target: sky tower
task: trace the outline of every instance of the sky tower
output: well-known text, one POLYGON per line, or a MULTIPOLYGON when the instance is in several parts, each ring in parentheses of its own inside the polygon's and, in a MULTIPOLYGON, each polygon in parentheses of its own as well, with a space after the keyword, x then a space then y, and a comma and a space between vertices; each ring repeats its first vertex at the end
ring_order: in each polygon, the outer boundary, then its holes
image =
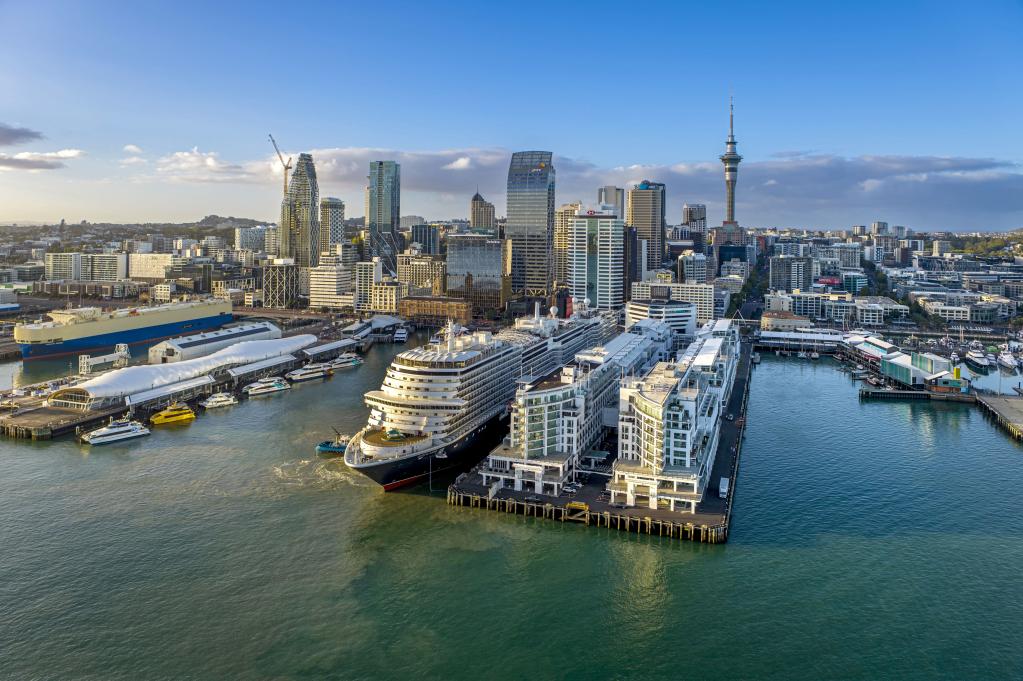
POLYGON ((730 96, 730 122, 729 133, 726 144, 726 153, 719 158, 725 167, 726 197, 726 214, 725 223, 735 223, 735 190, 738 167, 743 158, 736 152, 736 141, 734 135, 734 105, 730 96))

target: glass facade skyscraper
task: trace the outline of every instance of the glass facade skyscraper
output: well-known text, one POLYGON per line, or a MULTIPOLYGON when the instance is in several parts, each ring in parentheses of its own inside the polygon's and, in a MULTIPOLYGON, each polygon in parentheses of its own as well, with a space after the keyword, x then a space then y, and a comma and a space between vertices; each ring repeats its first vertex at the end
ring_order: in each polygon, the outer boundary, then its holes
POLYGON ((550 291, 552 272, 552 252, 555 200, 555 172, 552 162, 552 153, 544 151, 514 152, 509 168, 507 191, 507 220, 505 228, 505 236, 511 244, 511 288, 513 293, 529 296, 545 296, 550 291))
POLYGON ((300 154, 291 176, 287 195, 282 202, 281 221, 279 229, 279 252, 281 257, 290 258, 300 267, 315 267, 318 263, 320 250, 319 245, 319 196, 317 178, 312 156, 303 152, 300 154))
POLYGON ((664 256, 664 239, 666 226, 665 211, 665 184, 645 180, 628 191, 628 197, 626 223, 637 229, 638 238, 646 242, 647 268, 656 269, 661 267, 664 256))
POLYGON ((447 237, 447 295, 471 301, 473 315, 487 315, 502 309, 508 297, 510 285, 509 276, 510 243, 505 240, 491 238, 487 235, 465 234, 457 234, 447 237))
POLYGON ((399 241, 400 211, 400 164, 393 161, 371 161, 366 192, 366 226, 369 236, 370 256, 380 257, 384 269, 392 273, 396 272, 396 256, 400 252, 399 241))

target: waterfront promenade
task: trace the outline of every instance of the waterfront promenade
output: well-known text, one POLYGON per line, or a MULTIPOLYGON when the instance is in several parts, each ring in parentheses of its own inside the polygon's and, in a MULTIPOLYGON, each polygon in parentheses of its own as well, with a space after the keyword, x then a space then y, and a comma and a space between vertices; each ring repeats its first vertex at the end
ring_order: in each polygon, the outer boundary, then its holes
POLYGON ((672 512, 664 509, 624 508, 610 503, 605 492, 608 476, 598 473, 582 474, 583 487, 576 493, 553 496, 502 488, 493 494, 482 482, 482 476, 474 470, 459 477, 448 489, 448 504, 539 517, 560 521, 572 521, 630 531, 662 535, 718 544, 727 540, 732 504, 736 488, 745 422, 745 409, 751 375, 751 345, 743 340, 733 389, 724 413, 733 415, 734 420, 722 419, 718 446, 704 496, 695 513, 672 512), (721 476, 731 480, 727 498, 719 498, 718 486, 721 476))

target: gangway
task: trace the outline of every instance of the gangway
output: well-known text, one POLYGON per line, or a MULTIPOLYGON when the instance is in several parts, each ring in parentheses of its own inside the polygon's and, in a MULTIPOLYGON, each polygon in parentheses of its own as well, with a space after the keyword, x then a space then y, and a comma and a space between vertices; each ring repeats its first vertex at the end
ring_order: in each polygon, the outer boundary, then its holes
POLYGON ((89 355, 83 355, 79 356, 79 373, 84 375, 92 373, 94 368, 101 365, 110 364, 115 368, 119 368, 127 366, 130 358, 130 352, 127 344, 122 343, 116 345, 113 353, 93 357, 89 355))

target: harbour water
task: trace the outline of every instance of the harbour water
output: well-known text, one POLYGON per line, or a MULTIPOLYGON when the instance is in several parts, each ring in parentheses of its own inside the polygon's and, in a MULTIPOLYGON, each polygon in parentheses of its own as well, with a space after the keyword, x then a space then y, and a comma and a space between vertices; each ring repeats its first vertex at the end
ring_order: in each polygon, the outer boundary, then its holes
POLYGON ((856 384, 829 363, 765 358, 752 378, 747 434, 729 544, 711 546, 446 506, 441 481, 389 496, 311 448, 334 427, 352 433, 366 420, 361 393, 377 387, 391 355, 402 346, 379 345, 370 350, 364 367, 201 417, 190 426, 160 429, 149 438, 89 451, 71 442, 0 441, 0 679, 274 679, 465 678, 1001 679, 1023 677, 1023 584, 1023 518, 1016 499, 1023 484, 1023 451, 968 405, 921 402, 859 402, 856 384))

